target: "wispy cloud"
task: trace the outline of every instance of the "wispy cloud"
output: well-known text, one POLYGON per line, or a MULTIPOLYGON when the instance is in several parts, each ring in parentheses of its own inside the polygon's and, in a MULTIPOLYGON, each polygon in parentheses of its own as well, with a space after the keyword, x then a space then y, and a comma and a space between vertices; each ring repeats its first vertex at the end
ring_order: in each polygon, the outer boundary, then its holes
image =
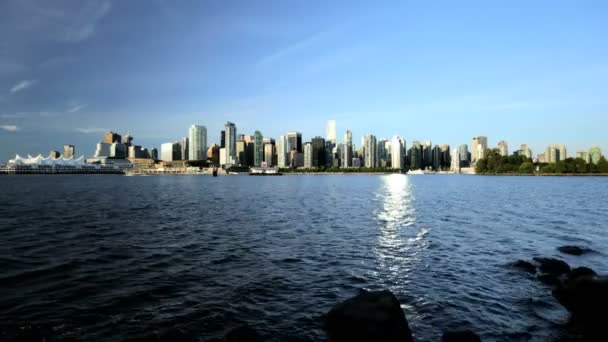
POLYGON ((67 110, 67 113, 74 113, 80 111, 80 110, 85 108, 88 106, 85 104, 83 105, 75 105, 71 107, 67 110))
POLYGON ((17 92, 25 90, 30 87, 37 82, 35 81, 37 80, 22 80, 16 84, 10 89, 10 93, 17 93, 17 92))
POLYGON ((14 113, 12 114, 0 114, 0 118, 5 119, 20 119, 26 117, 26 113, 14 113))
POLYGON ((3 130, 7 131, 12 132, 18 131, 20 128, 18 126, 14 125, 0 125, 0 129, 3 130))
POLYGON ((79 133, 87 134, 98 133, 103 133, 108 131, 107 129, 103 128, 76 128, 75 131, 79 133))

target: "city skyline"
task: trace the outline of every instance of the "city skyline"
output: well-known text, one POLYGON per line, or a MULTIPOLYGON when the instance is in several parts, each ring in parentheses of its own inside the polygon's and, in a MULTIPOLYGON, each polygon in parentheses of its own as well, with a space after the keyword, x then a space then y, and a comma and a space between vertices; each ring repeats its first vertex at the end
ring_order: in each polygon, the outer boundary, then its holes
POLYGON ((115 1, 47 2, 7 0, 0 5, 0 34, 3 53, 0 57, 0 160, 7 160, 17 154, 47 153, 49 149, 62 150, 65 144, 75 145, 80 154, 92 155, 99 135, 108 131, 133 132, 141 145, 159 148, 161 144, 188 136, 184 128, 194 124, 207 126, 207 143, 218 143, 223 123, 230 120, 250 135, 258 129, 266 136, 277 138, 289 131, 298 130, 307 142, 315 136, 324 136, 328 117, 337 120, 337 141, 349 129, 357 146, 365 134, 390 139, 397 134, 409 141, 427 140, 456 147, 481 134, 488 136, 491 148, 504 139, 512 148, 526 143, 536 154, 552 144, 566 144, 570 157, 595 145, 608 151, 608 101, 603 91, 608 85, 608 44, 604 38, 608 33, 604 17, 608 4, 601 2, 587 2, 567 7, 543 1, 532 4, 520 0, 500 5, 475 1, 441 5, 386 2, 382 5, 333 2, 329 4, 266 2, 262 5, 240 2, 222 6, 193 1, 179 3, 155 2, 146 5, 115 1))

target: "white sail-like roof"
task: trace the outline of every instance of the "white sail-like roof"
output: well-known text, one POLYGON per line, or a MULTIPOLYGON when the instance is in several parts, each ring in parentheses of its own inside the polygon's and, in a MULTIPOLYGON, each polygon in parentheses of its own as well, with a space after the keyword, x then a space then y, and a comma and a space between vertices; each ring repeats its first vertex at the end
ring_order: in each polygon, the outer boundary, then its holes
POLYGON ((85 165, 85 161, 84 156, 74 159, 73 157, 67 158, 62 157, 54 159, 49 156, 45 158, 41 155, 34 157, 30 155, 26 158, 16 155, 14 159, 9 160, 8 165, 16 165, 23 166, 28 165, 35 166, 78 166, 85 165))

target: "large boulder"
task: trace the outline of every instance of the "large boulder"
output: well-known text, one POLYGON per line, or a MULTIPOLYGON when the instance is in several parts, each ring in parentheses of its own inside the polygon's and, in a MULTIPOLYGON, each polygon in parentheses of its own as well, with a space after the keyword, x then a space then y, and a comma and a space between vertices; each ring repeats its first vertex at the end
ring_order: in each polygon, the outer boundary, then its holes
POLYGON ((559 302, 571 312, 572 321, 583 328, 583 334, 589 338, 601 338, 608 341, 608 277, 599 277, 592 275, 583 275, 576 278, 571 278, 553 291, 553 294, 559 302))
POLYGON ((442 336, 442 342, 481 342, 481 338, 477 334, 470 330, 458 330, 456 331, 449 331, 445 332, 442 336))
POLYGON ((389 290, 365 292, 338 304, 330 310, 326 317, 325 328, 330 342, 364 342, 368 341, 399 342, 408 342, 413 340, 407 320, 398 300, 389 290))
POLYGON ((569 245, 565 245, 567 246, 562 246, 557 248, 561 253, 573 255, 577 255, 577 256, 591 252, 593 251, 589 248, 583 247, 569 245))
POLYGON ((540 272, 546 274, 554 275, 555 276, 559 276, 563 274, 568 274, 570 271, 570 267, 567 263, 562 260, 554 258, 538 257, 534 257, 534 261, 538 263, 539 267, 538 267, 540 272))

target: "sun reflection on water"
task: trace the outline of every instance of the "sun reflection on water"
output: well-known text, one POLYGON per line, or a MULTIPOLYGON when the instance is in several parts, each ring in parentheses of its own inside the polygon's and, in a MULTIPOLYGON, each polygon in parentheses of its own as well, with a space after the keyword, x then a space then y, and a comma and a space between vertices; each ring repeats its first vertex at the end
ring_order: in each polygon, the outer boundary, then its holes
POLYGON ((381 178, 382 183, 377 195, 379 206, 375 213, 375 219, 378 224, 378 232, 375 252, 378 265, 378 271, 394 286, 407 280, 410 270, 415 267, 414 262, 418 259, 417 255, 426 245, 426 236, 431 230, 427 227, 417 227, 416 222, 415 197, 414 190, 409 177, 405 175, 393 174, 381 178))

